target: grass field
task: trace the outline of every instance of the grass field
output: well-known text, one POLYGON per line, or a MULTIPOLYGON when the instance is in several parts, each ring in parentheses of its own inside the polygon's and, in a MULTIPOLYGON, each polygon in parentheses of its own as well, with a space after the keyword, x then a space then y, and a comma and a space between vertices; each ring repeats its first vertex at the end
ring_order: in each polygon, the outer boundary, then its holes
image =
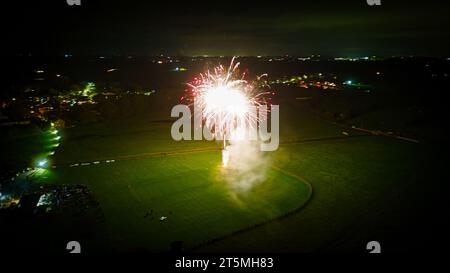
POLYGON ((56 169, 48 182, 86 184, 93 191, 101 205, 109 232, 110 244, 113 250, 133 250, 138 248, 153 251, 167 251, 171 241, 183 241, 188 248, 274 218, 298 208, 306 203, 311 194, 311 189, 308 184, 294 177, 284 174, 272 169, 268 171, 266 181, 256 186, 247 192, 235 192, 229 189, 226 182, 220 178, 220 152, 212 151, 177 155, 153 157, 142 159, 117 161, 113 163, 72 168, 64 167, 56 169), (161 216, 168 216, 167 220, 162 222, 157 219, 161 216))
POLYGON ((55 249, 60 249, 69 234, 71 238, 87 241, 84 245, 87 251, 169 251, 171 242, 183 240, 185 249, 204 252, 297 252, 345 250, 364 250, 364 242, 378 238, 398 243, 390 249, 411 249, 408 239, 411 233, 399 234, 407 226, 411 232, 433 223, 433 214, 423 206, 439 192, 438 184, 436 160, 430 161, 433 149, 423 144, 410 143, 384 137, 370 136, 322 119, 295 102, 284 105, 281 114, 281 145, 277 151, 270 153, 270 164, 264 181, 245 193, 231 190, 221 174, 220 165, 220 144, 206 141, 173 141, 170 136, 170 121, 124 120, 82 125, 61 130, 61 143, 52 159, 57 168, 51 169, 49 179, 43 179, 38 183, 71 184, 86 184, 100 203, 101 217, 79 221, 58 219, 54 221, 65 223, 62 230, 47 228, 45 223, 39 226, 40 237, 52 238, 55 249), (90 162, 89 166, 69 167, 71 163, 90 162), (167 221, 158 221, 160 216, 167 216, 167 221), (53 236, 52 232, 61 232, 61 236, 53 236), (105 163, 109 159, 115 159, 113 163, 105 163), (89 223, 87 230, 81 227, 89 223), (350 136, 342 135, 345 130, 350 136))
POLYGON ((67 129, 62 132, 62 144, 54 158, 54 162, 58 167, 52 171, 51 179, 46 181, 50 183, 71 183, 88 185, 100 202, 108 232, 107 238, 110 249, 123 251, 137 249, 155 251, 167 251, 171 241, 183 241, 187 249, 201 245, 218 238, 227 238, 229 234, 250 228, 277 218, 302 207, 311 197, 312 189, 302 173, 294 170, 305 163, 304 159, 308 152, 297 150, 297 142, 343 137, 341 127, 322 120, 302 110, 301 105, 291 105, 282 112, 283 128, 281 135, 282 145, 279 151, 271 153, 271 166, 268 170, 266 180, 246 193, 237 193, 230 190, 220 174, 220 143, 201 141, 173 141, 170 136, 170 122, 150 122, 146 120, 134 120, 86 125, 67 129), (68 167, 72 163, 81 163, 90 162, 90 166, 68 167), (167 221, 162 222, 157 219, 161 216, 168 216, 167 221), (115 163, 104 163, 108 159, 115 159, 115 163), (91 164, 100 159, 100 164, 91 164), (151 215, 146 214, 153 211, 151 215))
POLYGON ((252 252, 276 252, 365 251, 365 243, 375 239, 385 243, 386 251, 404 251, 421 248, 433 235, 424 231, 432 229, 437 233, 440 229, 437 223, 441 217, 442 208, 438 206, 431 206, 430 199, 439 204, 440 193, 439 166, 426 161, 434 160, 427 147, 387 138, 369 136, 365 137, 327 141, 292 144, 282 146, 277 154, 277 164, 284 169, 309 181, 314 189, 314 193, 307 206, 298 213, 263 226, 201 248, 199 252, 224 252, 229 251, 252 252), (247 241, 245 245, 239 244, 243 240, 247 241))

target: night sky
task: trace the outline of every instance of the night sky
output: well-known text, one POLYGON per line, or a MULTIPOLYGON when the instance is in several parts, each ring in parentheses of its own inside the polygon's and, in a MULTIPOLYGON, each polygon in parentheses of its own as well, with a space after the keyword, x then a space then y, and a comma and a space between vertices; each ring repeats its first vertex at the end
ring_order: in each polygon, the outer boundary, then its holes
POLYGON ((13 4, 2 4, 2 31, 7 49, 2 50, 4 55, 28 54, 41 55, 157 55, 161 54, 178 55, 304 55, 319 54, 329 56, 355 57, 373 55, 381 56, 412 55, 450 57, 450 6, 449 1, 392 1, 382 0, 382 6, 368 6, 366 0, 340 1, 298 1, 294 4, 289 1, 242 1, 238 2, 226 1, 187 1, 180 3, 173 1, 162 1, 156 4, 151 1, 135 1, 129 0, 107 1, 81 0, 81 6, 68 6, 65 0, 17 1, 13 4))

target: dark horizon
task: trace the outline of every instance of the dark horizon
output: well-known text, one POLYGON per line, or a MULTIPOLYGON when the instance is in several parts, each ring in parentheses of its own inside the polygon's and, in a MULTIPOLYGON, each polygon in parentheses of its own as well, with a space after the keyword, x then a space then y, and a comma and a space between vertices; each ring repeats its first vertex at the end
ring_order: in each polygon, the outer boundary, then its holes
POLYGON ((2 57, 28 57, 45 59, 46 58, 97 58, 101 59, 122 58, 134 59, 145 58, 152 58, 156 59, 161 58, 221 58, 225 59, 238 58, 259 58, 263 59, 272 58, 286 58, 285 60, 302 59, 298 61, 348 61, 351 59, 358 61, 367 61, 363 58, 368 57, 368 61, 378 60, 401 59, 407 59, 411 58, 418 59, 432 59, 441 60, 443 59, 450 60, 450 54, 441 56, 423 55, 409 55, 405 54, 393 55, 354 55, 350 56, 334 55, 315 54, 307 55, 292 55, 288 54, 282 55, 207 55, 209 54, 201 55, 186 55, 154 54, 145 55, 121 54, 103 54, 99 53, 95 54, 83 54, 79 55, 68 52, 65 54, 54 53, 48 54, 34 54, 30 52, 19 52, 12 55, 10 54, 2 57))
POLYGON ((450 25, 447 15, 449 4, 436 1, 397 1, 393 3, 383 0, 381 6, 369 6, 365 0, 355 0, 344 3, 327 1, 260 3, 255 2, 237 3, 229 2, 227 6, 218 7, 212 2, 170 4, 139 1, 124 1, 112 3, 105 1, 81 1, 81 6, 69 6, 65 0, 46 2, 12 3, 4 10, 13 15, 14 21, 3 21, 8 50, 2 53, 7 56, 22 54, 49 56, 69 54, 81 56, 118 55, 154 56, 161 54, 175 56, 258 56, 300 56, 319 55, 341 57, 382 56, 411 56, 448 57, 450 45, 450 25))

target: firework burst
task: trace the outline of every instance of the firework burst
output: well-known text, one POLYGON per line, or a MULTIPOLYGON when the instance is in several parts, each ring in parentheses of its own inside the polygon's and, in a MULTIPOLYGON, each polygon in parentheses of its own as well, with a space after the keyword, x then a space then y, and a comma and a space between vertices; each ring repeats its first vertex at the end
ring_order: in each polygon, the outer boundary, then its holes
POLYGON ((267 86, 261 79, 266 76, 265 74, 257 77, 253 82, 246 79, 246 73, 239 73, 239 62, 235 63, 234 56, 228 68, 220 65, 201 74, 188 84, 188 94, 186 98, 192 104, 193 100, 199 105, 202 110, 202 119, 207 127, 213 129, 213 133, 216 139, 223 139, 223 163, 226 167, 228 160, 228 152, 226 149, 226 140, 235 141, 245 138, 245 128, 249 128, 258 126, 258 122, 266 117, 266 114, 256 110, 258 106, 265 104, 271 99, 266 96, 271 93, 262 91, 267 86))

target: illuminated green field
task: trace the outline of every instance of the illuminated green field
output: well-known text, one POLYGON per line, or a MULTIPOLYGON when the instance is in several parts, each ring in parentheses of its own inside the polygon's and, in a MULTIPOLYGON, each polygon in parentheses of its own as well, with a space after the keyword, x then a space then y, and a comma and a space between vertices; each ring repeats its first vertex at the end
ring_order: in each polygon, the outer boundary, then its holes
MULTIPOLYGON (((245 193, 237 193, 230 189, 220 172, 220 143, 201 141, 173 141, 170 136, 170 122, 152 122, 141 120, 135 120, 124 123, 96 124, 67 129, 63 131, 62 143, 54 157, 54 162, 58 167, 52 171, 50 183, 70 183, 87 185, 96 196, 104 213, 106 227, 109 233, 106 237, 110 242, 112 250, 131 250, 136 249, 160 251, 169 250, 170 242, 183 240, 185 248, 189 249, 242 230, 250 229, 256 225, 269 221, 303 207, 308 201, 312 192, 311 185, 293 174, 277 167, 278 160, 271 160, 266 173, 266 180, 245 193), (71 163, 90 162, 89 166, 69 167, 71 163), (161 216, 169 217, 165 222, 158 221, 161 216), (114 159, 115 163, 104 163, 110 159, 114 159), (100 160, 99 164, 92 163, 100 160)), ((341 136, 341 129, 305 115, 300 117, 298 121, 302 126, 289 126, 289 128, 303 128, 308 124, 309 131, 283 131, 296 137, 283 137, 290 141, 312 138, 341 136)), ((284 152, 269 153, 271 157, 278 153, 281 157, 290 153, 284 152)))
POLYGON ((220 178, 220 152, 216 151, 165 156, 150 157, 143 159, 119 160, 114 163, 75 167, 63 167, 53 170, 52 179, 48 182, 86 184, 91 189, 97 198, 103 211, 112 250, 127 250, 140 249, 154 251, 168 251, 172 241, 182 241, 187 249, 209 241, 278 217, 302 207, 308 200, 312 192, 310 185, 292 176, 270 168, 267 172, 266 181, 255 186, 247 192, 238 192, 230 190, 227 183, 220 178), (169 217, 164 222, 158 219, 162 216, 169 217))
MULTIPOLYGON (((276 154, 277 165, 287 171, 306 179, 314 189, 314 195, 300 212, 280 220, 200 248, 199 252, 221 252, 232 251, 248 252, 252 251, 263 252, 267 249, 277 252, 310 252, 331 251, 348 248, 363 251, 365 246, 360 243, 372 239, 368 234, 374 230, 390 230, 404 220, 413 228, 422 222, 422 218, 417 217, 423 206, 423 200, 435 190, 431 187, 424 187, 423 181, 432 181, 437 178, 430 174, 426 161, 431 158, 424 148, 413 143, 399 141, 394 139, 368 136, 354 138, 283 145, 276 154), (243 239, 247 244, 241 246, 243 239)), ((396 234, 392 235, 380 232, 378 236, 400 240, 408 236, 396 234)))
MULTIPOLYGON (((71 184, 86 184, 100 204, 100 211, 78 216, 64 215, 36 222, 32 228, 35 232, 28 237, 22 236, 30 228, 24 223, 24 232, 19 232, 24 243, 31 239, 43 238, 34 245, 45 243, 55 251, 63 251, 68 237, 81 241, 85 252, 100 251, 169 251, 171 242, 182 241, 185 249, 203 252, 306 251, 331 251, 336 247, 361 248, 360 243, 374 238, 365 236, 373 230, 389 231, 393 225, 406 221, 415 227, 419 218, 408 216, 412 212, 416 212, 424 202, 416 202, 431 193, 432 187, 418 187, 436 172, 425 171, 427 159, 431 158, 424 146, 389 138, 365 135, 322 120, 303 110, 296 120, 289 119, 291 108, 285 108, 281 116, 283 124, 282 142, 277 152, 267 153, 270 159, 265 181, 244 194, 230 190, 220 171, 220 144, 206 141, 173 141, 170 136, 170 122, 151 122, 143 120, 132 120, 125 122, 88 124, 60 130, 61 144, 49 161, 58 167, 48 169, 48 179, 37 177, 38 183, 71 184), (74 164, 90 163, 89 166, 69 167, 74 164), (164 222, 158 219, 162 216, 168 217, 164 222), (351 136, 343 136, 344 129, 351 136), (311 184, 315 192, 312 196, 311 184)), ((47 132, 40 139, 36 139, 35 150, 52 139, 47 132)), ((9 141, 5 148, 13 149, 9 141)), ((383 239, 391 235, 382 233, 383 239)))

